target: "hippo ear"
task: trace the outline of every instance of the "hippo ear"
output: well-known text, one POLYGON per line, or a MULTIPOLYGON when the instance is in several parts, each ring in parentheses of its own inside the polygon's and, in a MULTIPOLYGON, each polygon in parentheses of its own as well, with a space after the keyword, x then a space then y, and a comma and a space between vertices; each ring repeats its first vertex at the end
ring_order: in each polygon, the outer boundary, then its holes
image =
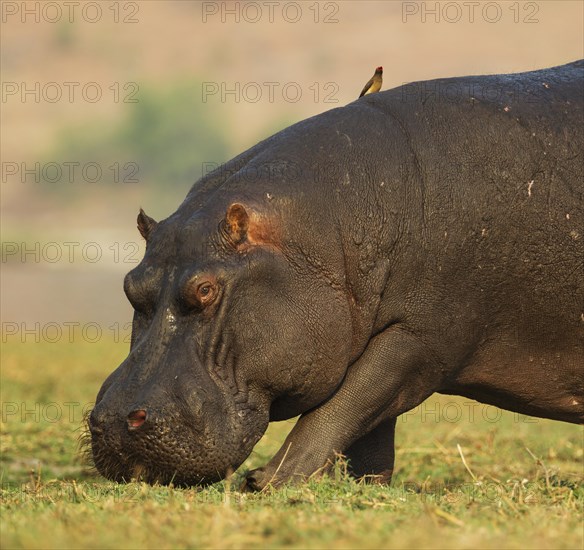
POLYGON ((157 222, 145 213, 141 207, 139 214, 137 218, 137 227, 140 233, 145 240, 148 241, 149 236, 154 228, 157 226, 157 222))
POLYGON ((271 217, 249 206, 245 206, 238 202, 234 202, 228 207, 226 215, 222 225, 222 230, 230 243, 239 251, 244 251, 253 246, 267 245, 279 248, 281 239, 278 226, 271 217))
POLYGON ((250 217, 245 207, 239 203, 232 203, 228 208, 225 219, 225 230, 231 242, 237 246, 243 243, 246 239, 249 226, 250 217))

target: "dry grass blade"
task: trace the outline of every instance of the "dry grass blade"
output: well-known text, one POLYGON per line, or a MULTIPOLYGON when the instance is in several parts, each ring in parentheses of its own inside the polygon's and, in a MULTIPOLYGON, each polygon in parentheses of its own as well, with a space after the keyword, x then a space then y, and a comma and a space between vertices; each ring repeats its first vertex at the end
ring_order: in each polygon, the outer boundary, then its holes
POLYGON ((291 443, 290 443, 287 448, 285 452, 283 457, 274 473, 266 485, 262 488, 261 492, 264 492, 266 489, 272 485, 272 483, 281 467, 290 449, 291 443))
POLYGON ((472 471, 471 470, 466 461, 461 447, 460 444, 457 444, 457 448, 461 458, 464 466, 471 476, 473 480, 473 481, 477 482, 478 481, 476 477, 472 471))
POLYGON ((436 506, 432 511, 435 515, 446 520, 454 525, 461 527, 466 524, 461 520, 455 516, 436 506))
POLYGON ((537 465, 541 467, 544 473, 544 474, 546 485, 548 492, 551 491, 551 486, 549 476, 549 472, 543 461, 534 454, 529 448, 525 447, 526 450, 534 460, 535 461, 537 465))

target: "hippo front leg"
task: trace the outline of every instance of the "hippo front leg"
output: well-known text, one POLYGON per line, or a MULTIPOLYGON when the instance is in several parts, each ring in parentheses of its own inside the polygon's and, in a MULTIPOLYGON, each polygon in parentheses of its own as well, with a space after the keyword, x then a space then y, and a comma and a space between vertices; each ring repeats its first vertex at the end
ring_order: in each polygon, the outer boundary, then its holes
POLYGON ((411 332, 407 332, 398 325, 394 325, 372 339, 363 354, 350 368, 345 379, 335 394, 323 404, 302 415, 278 452, 265 467, 250 472, 247 477, 246 488, 253 490, 260 490, 268 485, 276 486, 288 481, 305 478, 321 471, 333 461, 336 453, 343 453, 353 460, 353 470, 358 476, 387 473, 393 466, 393 432, 397 416, 415 407, 440 387, 441 369, 427 347, 411 332))

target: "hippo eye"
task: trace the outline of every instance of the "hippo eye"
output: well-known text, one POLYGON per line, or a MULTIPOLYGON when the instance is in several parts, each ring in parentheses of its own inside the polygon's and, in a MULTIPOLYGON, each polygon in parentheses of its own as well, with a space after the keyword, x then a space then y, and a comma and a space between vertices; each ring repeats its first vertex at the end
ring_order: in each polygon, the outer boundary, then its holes
POLYGON ((209 306, 215 301, 220 293, 220 288, 216 278, 213 274, 203 273, 189 278, 184 284, 180 293, 180 302, 185 306, 185 311, 196 310, 200 310, 209 306))
POLYGON ((213 302, 217 294, 216 287, 214 284, 208 281, 205 281, 198 285, 196 289, 196 295, 198 300, 201 305, 206 306, 213 302))

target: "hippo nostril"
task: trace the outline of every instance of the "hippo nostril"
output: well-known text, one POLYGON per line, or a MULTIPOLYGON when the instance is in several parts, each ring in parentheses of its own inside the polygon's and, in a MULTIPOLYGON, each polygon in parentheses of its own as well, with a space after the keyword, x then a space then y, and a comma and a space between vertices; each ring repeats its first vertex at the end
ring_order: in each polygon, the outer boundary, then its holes
POLYGON ((145 410, 140 409, 131 412, 128 416, 127 422, 130 429, 135 429, 139 428, 143 425, 147 418, 147 414, 145 410))

